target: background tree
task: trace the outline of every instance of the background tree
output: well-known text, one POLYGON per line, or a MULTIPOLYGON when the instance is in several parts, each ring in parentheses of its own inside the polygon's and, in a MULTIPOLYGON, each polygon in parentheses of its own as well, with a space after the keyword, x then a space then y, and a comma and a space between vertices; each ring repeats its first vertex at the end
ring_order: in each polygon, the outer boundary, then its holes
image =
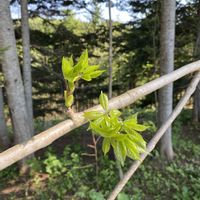
MULTIPOLYGON (((194 121, 196 122, 200 122, 200 83, 199 83, 194 95, 194 121)), ((200 20, 197 20, 197 28, 196 41, 194 51, 194 59, 196 60, 200 59, 200 20)), ((200 1, 198 1, 200 0, 196 1, 197 14, 196 19, 199 19, 200 17, 200 1)))
MULTIPOLYGON (((11 18, 9 5, 9 1, 0 1, 0 28, 1 26, 0 33, 0 44, 2 48, 6 48, 7 50, 3 52, 2 59, 2 68, 5 80, 5 83, 8 100, 9 107, 11 111, 14 131, 15 135, 15 143, 24 142, 31 137, 31 131, 29 126, 27 112, 23 85, 20 71, 18 58, 17 53, 16 43, 13 26, 11 18)), ((25 166, 25 159, 23 159, 21 163, 22 165, 22 171, 25 166)))
MULTIPOLYGON (((172 72, 174 69, 174 54, 175 32, 175 16, 176 2, 175 0, 171 0, 167 1, 163 0, 161 2, 161 23, 160 44, 160 74, 161 76, 168 73, 172 72)), ((173 100, 173 84, 170 84, 159 90, 159 109, 158 114, 159 120, 159 124, 163 124, 167 119, 171 113, 172 112, 173 100)), ((161 140, 161 153, 166 156, 169 160, 173 159, 172 139, 171 132, 171 128, 169 128, 165 133, 161 140)))
POLYGON ((8 148, 10 143, 7 130, 4 114, 4 106, 3 95, 2 88, 0 85, 0 144, 2 149, 6 149, 8 148))
POLYGON ((31 130, 33 136, 34 134, 33 113, 32 92, 32 82, 31 63, 30 42, 29 24, 28 19, 29 19, 28 12, 27 4, 27 0, 21 0, 21 20, 22 38, 23 57, 23 79, 25 96, 27 108, 27 112, 29 121, 29 123, 31 130))

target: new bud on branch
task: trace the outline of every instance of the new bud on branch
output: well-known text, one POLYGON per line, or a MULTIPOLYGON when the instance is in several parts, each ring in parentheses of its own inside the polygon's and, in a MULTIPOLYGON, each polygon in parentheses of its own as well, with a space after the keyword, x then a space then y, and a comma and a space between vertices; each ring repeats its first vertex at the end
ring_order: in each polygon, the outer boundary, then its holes
MULTIPOLYGON (((146 143, 143 138, 138 132, 144 131, 147 127, 143 125, 138 124, 137 118, 137 114, 134 115, 125 120, 121 119, 121 112, 118 110, 109 110, 108 98, 102 91, 99 98, 100 105, 101 105, 104 111, 90 111, 84 113, 84 117, 89 120, 90 124, 88 129, 94 133, 103 137, 103 142, 102 149, 105 155, 110 149, 112 145, 116 157, 120 162, 123 166, 127 156, 135 160, 138 160, 142 152, 145 152, 146 147, 146 143)), ((98 65, 94 65, 90 66, 88 63, 88 52, 89 51, 85 50, 80 57, 76 65, 74 65, 73 57, 72 56, 68 58, 63 57, 62 62, 62 70, 64 78, 66 85, 66 89, 64 92, 65 104, 68 109, 72 107, 74 100, 73 91, 74 93, 76 82, 81 79, 86 81, 90 81, 95 78, 101 75, 105 70, 100 70, 98 65)))

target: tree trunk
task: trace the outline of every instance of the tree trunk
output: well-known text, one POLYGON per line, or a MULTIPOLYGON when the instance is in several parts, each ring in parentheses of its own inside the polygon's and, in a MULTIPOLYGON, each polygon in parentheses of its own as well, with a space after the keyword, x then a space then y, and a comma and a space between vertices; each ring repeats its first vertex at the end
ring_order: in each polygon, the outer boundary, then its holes
POLYGON ((108 93, 109 93, 108 95, 109 99, 112 98, 112 56, 113 58, 112 51, 112 24, 111 9, 112 4, 111 0, 108 1, 109 15, 109 84, 108 93))
MULTIPOLYGON (((26 105, 23 85, 20 71, 19 62, 17 54, 16 41, 11 17, 10 12, 9 4, 9 0, 0 1, 0 47, 8 49, 3 53, 2 60, 2 68, 5 80, 5 84, 8 100, 8 104, 11 111, 15 136, 15 143, 21 143, 28 140, 31 136, 31 132, 28 118, 26 105)), ((21 161, 22 169, 24 165, 25 160, 21 161)))
POLYGON ((2 145, 3 149, 7 149, 8 148, 10 143, 7 131, 7 130, 4 114, 4 108, 3 95, 2 88, 0 85, 0 145, 2 145))
MULTIPOLYGON (((160 75, 168 74, 174 70, 174 52, 175 30, 175 13, 176 1, 174 0, 161 0, 161 21, 160 50, 160 75)), ((161 126, 167 119, 172 112, 173 100, 173 85, 172 83, 168 85, 159 90, 159 105, 158 109, 159 123, 161 126)), ((171 126, 165 133, 161 140, 161 154, 167 157, 168 160, 172 160, 173 158, 172 137, 171 139, 171 126)))
POLYGON ((30 127, 31 129, 32 135, 34 135, 33 116, 32 94, 32 84, 31 67, 31 63, 30 44, 30 36, 28 20, 28 15, 27 0, 21 0, 21 19, 22 37, 23 56, 23 76, 24 86, 25 96, 27 108, 28 115, 30 127))
MULTIPOLYGON (((112 97, 112 60, 113 56, 112 49, 112 17, 111 13, 112 1, 110 0, 108 0, 108 4, 109 16, 109 79, 108 96, 110 100, 112 97)), ((124 178, 123 177, 123 173, 120 163, 116 158, 115 156, 116 162, 116 167, 117 167, 120 179, 124 178)))
MULTIPOLYGON (((194 101, 193 118, 194 122, 200 122, 200 83, 199 83, 196 89, 194 96, 194 101)), ((197 37, 195 46, 194 51, 194 59, 196 60, 200 59, 200 21, 198 20, 197 31, 197 37)), ((198 2, 197 15, 197 19, 198 19, 200 18, 200 1, 198 2)))

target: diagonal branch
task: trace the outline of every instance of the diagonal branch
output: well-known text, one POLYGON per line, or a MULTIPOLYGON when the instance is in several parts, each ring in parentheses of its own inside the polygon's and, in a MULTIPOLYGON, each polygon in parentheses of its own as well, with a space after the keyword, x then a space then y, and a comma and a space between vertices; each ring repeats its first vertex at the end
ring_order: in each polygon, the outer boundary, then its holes
MULTIPOLYGON (((1 170, 9 166, 27 156, 38 150, 43 148, 49 145, 54 141, 72 130, 88 122, 84 118, 83 113, 77 113, 76 116, 77 120, 74 121, 70 120, 66 120, 47 130, 33 137, 29 140, 23 143, 16 145, 1 153, 0 154, 0 170, 1 170)), ((196 61, 174 71, 168 74, 154 80, 144 85, 128 91, 120 96, 113 98, 109 101, 109 109, 119 109, 129 105, 136 101, 138 99, 178 79, 190 73, 200 70, 200 61, 196 61)), ((101 110, 101 107, 99 105, 88 109, 91 110, 101 110)))
POLYGON ((129 169, 125 174, 122 180, 120 180, 108 198, 108 200, 114 200, 124 187, 128 181, 132 176, 138 168, 142 163, 147 156, 155 147, 158 142, 172 123, 180 113, 185 105, 188 101, 191 96, 194 92, 200 80, 200 70, 194 77, 188 87, 184 95, 179 102, 172 113, 169 117, 167 121, 162 125, 154 136, 150 141, 147 146, 146 153, 143 153, 141 156, 141 160, 139 161, 135 161, 129 169))

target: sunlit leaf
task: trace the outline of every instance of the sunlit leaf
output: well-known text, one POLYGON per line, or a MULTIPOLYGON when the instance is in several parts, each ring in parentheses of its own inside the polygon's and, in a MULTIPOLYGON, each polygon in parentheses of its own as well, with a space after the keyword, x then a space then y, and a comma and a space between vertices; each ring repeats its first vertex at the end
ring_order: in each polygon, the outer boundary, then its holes
POLYGON ((70 82, 68 81, 69 88, 71 92, 73 92, 75 88, 74 82, 70 82))
POLYGON ((124 162, 126 155, 125 153, 124 155, 124 150, 120 142, 119 141, 115 141, 117 142, 113 143, 113 146, 112 144, 114 151, 115 155, 117 159, 117 161, 118 159, 123 166, 124 164, 124 162), (125 157, 123 156, 125 155, 125 157))
POLYGON ((100 67, 97 65, 92 65, 94 66, 89 66, 85 68, 84 69, 83 74, 89 74, 91 72, 95 71, 100 67))
POLYGON ((105 95, 102 91, 99 98, 100 103, 103 108, 103 109, 108 110, 108 99, 107 95, 105 95))
POLYGON ((73 103, 74 99, 74 96, 72 95, 68 95, 70 96, 67 96, 65 103, 66 107, 71 107, 73 103))
POLYGON ((87 111, 89 112, 84 112, 84 117, 88 119, 89 120, 93 120, 97 119, 103 115, 103 113, 98 111, 87 111))
POLYGON ((139 153, 135 144, 129 140, 126 140, 127 153, 127 157, 128 156, 131 158, 135 160, 139 160, 140 159, 139 154, 139 153))
POLYGON ((74 72, 79 72, 77 73, 84 71, 82 70, 86 67, 88 67, 88 53, 87 48, 81 55, 78 61, 78 62, 74 67, 74 72))
POLYGON ((102 149, 104 153, 104 155, 108 153, 110 149, 110 139, 108 138, 104 138, 103 140, 102 149))
POLYGON ((82 79, 86 81, 91 81, 92 79, 90 75, 88 74, 86 74, 82 76, 82 79))
POLYGON ((106 71, 104 70, 99 70, 89 73, 91 77, 92 78, 96 78, 102 74, 102 73, 106 71))
POLYGON ((62 72, 65 79, 67 79, 69 77, 69 73, 71 72, 73 68, 71 64, 71 62, 69 58, 63 57, 62 62, 62 72))
POLYGON ((109 114, 111 117, 117 117, 118 118, 121 114, 121 112, 119 110, 115 109, 114 109, 110 111, 109 114))

